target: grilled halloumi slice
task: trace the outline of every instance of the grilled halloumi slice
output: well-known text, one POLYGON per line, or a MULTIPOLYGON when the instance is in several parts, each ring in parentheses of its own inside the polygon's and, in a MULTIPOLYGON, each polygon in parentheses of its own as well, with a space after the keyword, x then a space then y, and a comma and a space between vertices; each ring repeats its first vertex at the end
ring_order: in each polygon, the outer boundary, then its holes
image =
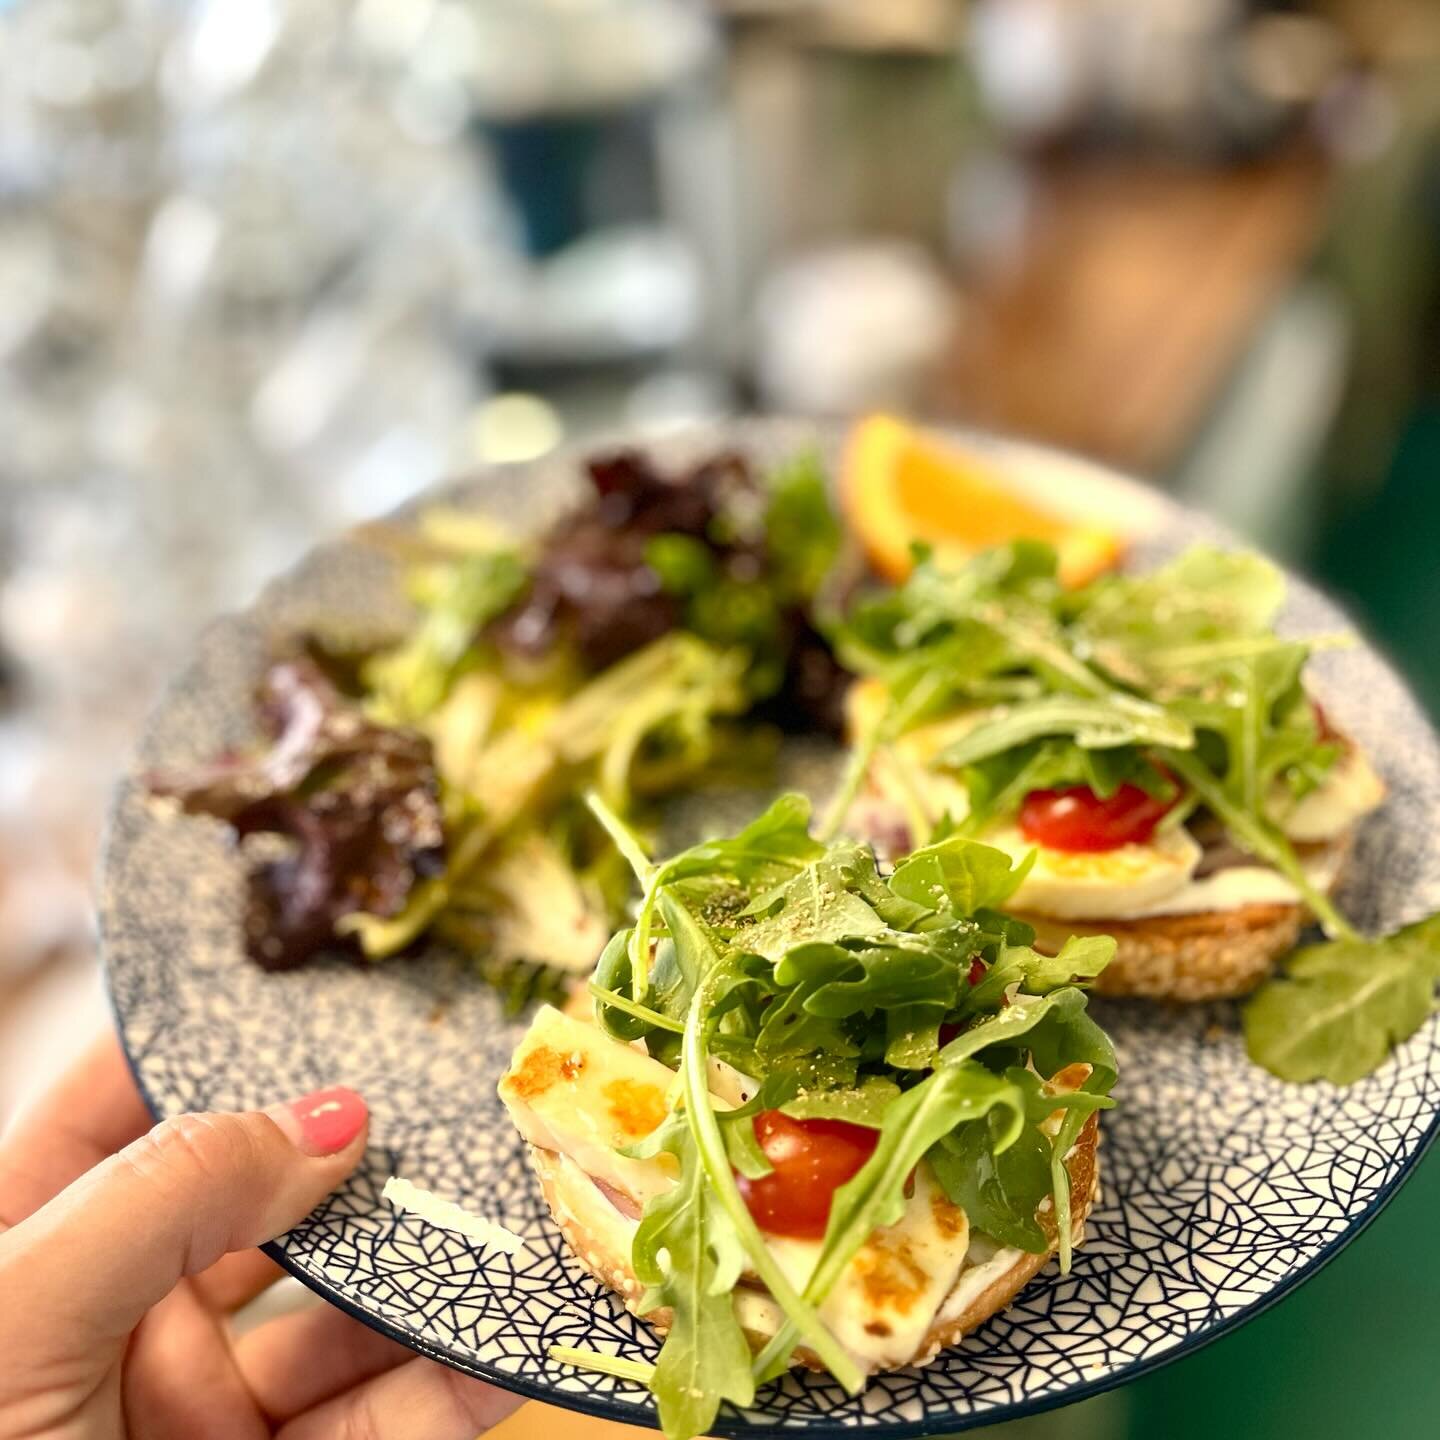
POLYGON ((499 1082, 498 1091, 521 1135, 534 1146, 568 1155, 590 1176, 628 1198, 638 1210, 673 1183, 674 1160, 666 1154, 651 1160, 636 1160, 618 1153, 656 1129, 669 1112, 671 1088, 679 1084, 676 1074, 635 1047, 621 1043, 593 1024, 576 1019, 547 1005, 540 1009, 499 1082))

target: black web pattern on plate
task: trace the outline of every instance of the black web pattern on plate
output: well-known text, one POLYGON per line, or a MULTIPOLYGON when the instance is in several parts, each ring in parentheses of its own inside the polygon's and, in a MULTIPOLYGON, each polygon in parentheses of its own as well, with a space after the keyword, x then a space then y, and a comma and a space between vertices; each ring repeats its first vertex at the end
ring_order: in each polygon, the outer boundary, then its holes
MULTIPOLYGON (((297 973, 264 975, 240 956, 238 868, 215 825, 157 815, 128 784, 117 796, 101 897, 104 950, 127 1049, 158 1111, 259 1106, 336 1080, 361 1088, 373 1106, 372 1147, 358 1175, 277 1246, 287 1265, 317 1288, 441 1359, 559 1402, 647 1424, 653 1416, 645 1393, 626 1382, 552 1366, 545 1354, 554 1343, 653 1354, 651 1336, 566 1255, 493 1088, 519 1033, 487 992, 443 954, 369 969, 338 958, 297 973), (398 1172, 518 1231, 528 1248, 521 1256, 481 1255, 465 1240, 395 1216, 379 1195, 387 1175, 398 1172)), ((1102 1192, 1070 1277, 1047 1269, 1006 1310, 928 1367, 878 1378, 855 1400, 821 1377, 790 1378, 764 1391, 753 1412, 726 1416, 720 1430, 952 1430, 1059 1401, 1149 1366, 1253 1311, 1358 1228, 1421 1151, 1440 1107, 1440 1029, 1433 1020, 1375 1076, 1347 1090, 1283 1086, 1246 1062, 1231 1006, 1182 1010, 1095 1002, 1122 1051, 1121 1107, 1102 1121, 1102 1192)), ((378 550, 342 544, 323 548, 244 616, 218 622, 153 718, 138 766, 200 758, 247 736, 247 696, 270 635, 316 625, 369 634, 396 630, 405 620, 390 564, 378 550)), ((1327 710, 1370 751, 1392 794, 1362 833, 1346 902, 1363 925, 1388 928, 1440 905, 1440 759, 1433 736, 1402 684, 1371 650, 1323 654, 1314 669, 1327 710)), ((560 459, 453 488, 446 498, 540 518, 565 499, 574 463, 560 459)), ((815 432, 758 422, 718 437, 775 456, 815 432)), ((1148 559, 1215 530, 1196 518, 1165 507, 1148 559)), ((1299 628, 1330 631, 1342 622, 1328 601, 1297 584, 1289 618, 1299 628)), ((691 454, 718 439, 702 430, 665 444, 691 454)), ((1078 463, 1016 449, 1022 460, 1074 469, 1078 463)))

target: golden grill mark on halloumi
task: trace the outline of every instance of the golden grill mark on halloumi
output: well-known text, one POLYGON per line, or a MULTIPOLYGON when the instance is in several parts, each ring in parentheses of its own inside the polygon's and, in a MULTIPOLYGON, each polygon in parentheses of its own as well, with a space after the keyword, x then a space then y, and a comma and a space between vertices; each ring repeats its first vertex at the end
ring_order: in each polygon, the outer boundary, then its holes
POLYGON ((620 1130, 633 1139, 639 1139, 649 1134, 664 1121, 667 1111, 664 1094, 652 1084, 627 1077, 619 1077, 605 1084, 603 1092, 609 1104, 611 1116, 620 1130))
POLYGON ((621 1043, 595 1026, 544 1005, 520 1043, 497 1089, 519 1131, 532 1145, 570 1155, 591 1177, 602 1180, 642 1205, 670 1185, 675 1163, 667 1154, 651 1160, 635 1160, 617 1153, 652 1131, 666 1117, 669 1092, 678 1079, 671 1070, 634 1048, 621 1043))

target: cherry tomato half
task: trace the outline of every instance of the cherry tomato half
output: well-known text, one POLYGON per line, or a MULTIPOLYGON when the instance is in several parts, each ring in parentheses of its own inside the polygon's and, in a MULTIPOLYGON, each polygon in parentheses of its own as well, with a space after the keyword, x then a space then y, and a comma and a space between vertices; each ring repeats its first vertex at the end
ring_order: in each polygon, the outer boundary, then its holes
POLYGON ((840 1121, 817 1119, 796 1120, 775 1109, 759 1113, 752 1122, 761 1149, 773 1168, 770 1174, 753 1180, 737 1175, 737 1186, 756 1223, 768 1233, 796 1238, 819 1239, 824 1235, 835 1190, 854 1176, 871 1156, 878 1141, 878 1131, 840 1121))
POLYGON ((1167 798, 1152 796, 1139 787, 1126 782, 1107 798, 1098 797, 1087 785, 1029 792, 1022 803, 1018 825, 1024 837, 1045 848, 1070 852, 1104 852, 1127 844, 1148 842, 1161 818, 1170 810, 1178 798, 1178 792, 1167 798))

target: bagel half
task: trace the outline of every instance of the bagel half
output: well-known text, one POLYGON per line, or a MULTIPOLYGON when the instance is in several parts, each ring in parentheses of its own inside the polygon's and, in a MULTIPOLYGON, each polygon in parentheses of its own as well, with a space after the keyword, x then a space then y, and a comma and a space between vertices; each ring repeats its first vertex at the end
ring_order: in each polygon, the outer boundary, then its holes
MULTIPOLYGON (((574 1162, 560 1154, 531 1145, 528 1153, 552 1216, 576 1259, 598 1282, 616 1293, 634 1314, 644 1289, 635 1275, 629 1258, 636 1220, 623 1212, 574 1162)), ((1049 1250, 1036 1254, 1001 1249, 989 1263, 996 1271, 976 1294, 961 1293, 973 1268, 963 1272, 914 1355, 900 1364, 877 1369, 903 1368, 907 1364, 925 1364, 1005 1307, 1048 1262, 1058 1245, 1054 1220, 1047 1204, 1039 1218, 1051 1241, 1049 1250)), ((1065 1161, 1071 1184, 1072 1242, 1078 1246, 1083 1239, 1085 1222, 1098 1191, 1098 1120, 1091 1114, 1065 1161)), ((668 1329, 672 1315, 662 1308, 642 1317, 661 1333, 668 1329)), ((821 1369, 818 1359, 802 1347, 795 1352, 797 1362, 811 1369, 821 1369)), ((770 1335, 746 1327, 747 1338, 757 1353, 770 1335)))
POLYGON ((1306 914, 1300 905, 1252 904, 1228 910, 1095 923, 1055 920, 1035 914, 1016 915, 1036 929, 1036 949, 1054 955, 1071 935, 1109 935, 1117 941, 1116 955, 1090 986, 1101 995, 1192 1002, 1243 996, 1263 981, 1275 960, 1295 947, 1306 914))

